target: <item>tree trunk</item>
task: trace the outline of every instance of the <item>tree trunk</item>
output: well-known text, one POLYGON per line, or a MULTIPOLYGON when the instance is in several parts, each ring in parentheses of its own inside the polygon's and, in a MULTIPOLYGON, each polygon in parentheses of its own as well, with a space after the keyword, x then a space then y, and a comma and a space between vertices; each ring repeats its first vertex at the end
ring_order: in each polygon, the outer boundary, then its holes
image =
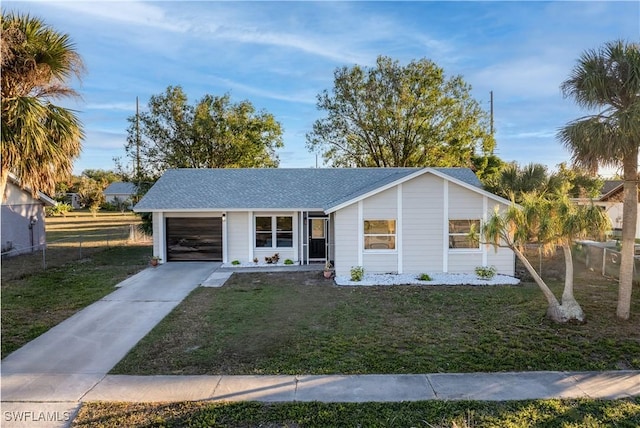
POLYGON ((562 303, 561 303, 563 314, 567 321, 572 320, 576 320, 582 322, 586 319, 583 311, 579 304, 574 297, 573 288, 574 283, 573 278, 574 277, 572 255, 570 246, 564 243, 562 246, 565 262, 565 283, 562 298, 562 303))
POLYGON ((4 203, 4 195, 9 174, 9 170, 2 169, 0 177, 0 201, 4 203))
POLYGON ((637 166, 638 150, 636 147, 632 152, 627 155, 623 160, 624 187, 623 212, 622 243, 619 285, 619 289, 617 307, 617 318, 624 320, 628 320, 630 316, 630 310, 633 279, 635 243, 638 197, 638 186, 637 182, 638 176, 637 166))
POLYGON ((523 264, 543 293, 548 303, 547 314, 553 321, 562 322, 556 319, 557 317, 560 305, 557 299, 540 276, 538 274, 528 260, 521 251, 514 247, 512 249, 523 264))

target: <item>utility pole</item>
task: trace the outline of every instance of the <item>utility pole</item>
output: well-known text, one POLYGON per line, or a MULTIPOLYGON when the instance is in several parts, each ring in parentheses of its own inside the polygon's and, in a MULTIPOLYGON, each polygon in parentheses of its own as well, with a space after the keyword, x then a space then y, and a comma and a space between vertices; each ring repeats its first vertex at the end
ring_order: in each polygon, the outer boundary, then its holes
POLYGON ((136 177, 138 181, 138 188, 140 185, 141 176, 140 155, 140 146, 139 123, 139 103, 138 96, 136 96, 136 177))
POLYGON ((493 91, 490 91, 490 132, 493 137, 494 131, 494 106, 493 95, 493 91))

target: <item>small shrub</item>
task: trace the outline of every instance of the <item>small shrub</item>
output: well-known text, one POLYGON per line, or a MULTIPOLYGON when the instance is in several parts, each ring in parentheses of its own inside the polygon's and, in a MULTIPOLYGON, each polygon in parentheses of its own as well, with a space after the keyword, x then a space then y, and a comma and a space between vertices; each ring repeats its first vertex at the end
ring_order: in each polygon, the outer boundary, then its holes
POLYGON ((492 279, 495 275, 497 271, 497 270, 494 265, 489 267, 487 266, 479 266, 475 268, 475 272, 477 276, 479 279, 488 280, 492 279))
POLYGON ((423 281, 431 281, 432 279, 428 274, 424 273, 418 276, 418 280, 423 281))
POLYGON ((241 264, 239 260, 233 260, 232 263, 232 265, 239 265, 241 264))
POLYGON ((66 203, 59 203, 54 206, 49 206, 45 207, 45 215, 48 217, 59 215, 61 215, 65 216, 67 212, 71 211, 72 209, 71 205, 66 203))
POLYGON ((285 265, 292 265, 295 263, 290 259, 286 259, 284 262, 285 265))
POLYGON ((350 271, 351 277, 351 281, 353 281, 358 282, 362 280, 364 275, 364 269, 361 265, 356 267, 352 267, 350 271))

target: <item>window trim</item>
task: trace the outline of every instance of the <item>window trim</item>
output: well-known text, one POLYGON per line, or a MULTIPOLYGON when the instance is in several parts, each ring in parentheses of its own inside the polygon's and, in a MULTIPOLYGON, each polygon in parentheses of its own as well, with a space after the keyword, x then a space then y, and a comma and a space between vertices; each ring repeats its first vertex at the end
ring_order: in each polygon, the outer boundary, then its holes
POLYGON ((277 249, 294 249, 295 245, 294 240, 295 237, 294 216, 290 215, 280 215, 276 214, 270 215, 265 215, 255 214, 253 224, 253 246, 254 250, 277 249), (257 218, 271 218, 271 231, 257 231, 257 218), (278 246, 278 232, 291 233, 291 246, 278 246), (271 236, 271 246, 256 246, 257 242, 256 239, 259 233, 265 235, 270 232, 271 236), (291 230, 278 230, 278 218, 287 218, 291 220, 291 230))
POLYGON ((363 232, 362 236, 363 238, 362 243, 362 247, 364 252, 378 253, 398 253, 398 231, 397 226, 398 224, 397 219, 393 218, 384 219, 376 218, 365 218, 362 222, 363 232), (387 233, 383 234, 379 233, 366 233, 365 226, 366 222, 371 222, 373 221, 382 221, 393 222, 393 229, 395 233, 387 233), (394 248, 367 248, 367 237, 392 237, 394 248))
POLYGON ((447 240, 447 248, 449 252, 454 252, 458 253, 463 252, 481 252, 483 248, 479 240, 477 247, 471 247, 451 248, 451 236, 467 236, 468 232, 461 233, 457 233, 451 232, 451 221, 458 221, 477 222, 478 230, 478 234, 482 225, 482 220, 478 218, 449 218, 447 222, 448 229, 447 232, 448 239, 447 240))

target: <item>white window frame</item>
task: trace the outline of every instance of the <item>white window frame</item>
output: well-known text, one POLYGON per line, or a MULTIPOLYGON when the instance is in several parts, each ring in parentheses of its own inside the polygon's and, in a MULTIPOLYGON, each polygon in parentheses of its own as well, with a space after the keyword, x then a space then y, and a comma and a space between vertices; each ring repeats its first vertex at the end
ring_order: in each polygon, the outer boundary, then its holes
POLYGON ((449 252, 478 252, 482 251, 479 239, 477 246, 473 247, 468 247, 454 248, 450 247, 451 237, 454 236, 462 236, 466 237, 468 234, 468 232, 451 232, 451 222, 454 221, 477 222, 477 232, 480 233, 480 228, 482 225, 482 220, 477 218, 450 218, 447 223, 448 231, 448 242, 447 246, 449 252))
POLYGON ((362 239, 363 250, 366 252, 374 252, 378 253, 383 252, 392 252, 394 253, 398 251, 398 224, 397 219, 370 219, 363 219, 362 225, 363 229, 363 241, 362 239), (367 222, 372 222, 374 221, 380 221, 393 222, 393 227, 394 233, 387 233, 383 234, 379 233, 367 233, 365 226, 367 222), (393 237, 394 248, 367 248, 367 237, 393 237))
POLYGON ((253 246, 255 250, 268 249, 294 249, 294 217, 291 215, 254 215, 253 240, 253 246), (265 235, 269 232, 259 231, 257 229, 257 218, 271 218, 271 246, 260 247, 256 245, 256 238, 258 233, 265 234, 265 235), (278 246, 277 243, 278 232, 283 232, 291 234, 291 246, 281 247, 278 246), (278 231, 277 227, 277 218, 289 218, 291 221, 291 231, 283 231, 285 230, 278 231))

